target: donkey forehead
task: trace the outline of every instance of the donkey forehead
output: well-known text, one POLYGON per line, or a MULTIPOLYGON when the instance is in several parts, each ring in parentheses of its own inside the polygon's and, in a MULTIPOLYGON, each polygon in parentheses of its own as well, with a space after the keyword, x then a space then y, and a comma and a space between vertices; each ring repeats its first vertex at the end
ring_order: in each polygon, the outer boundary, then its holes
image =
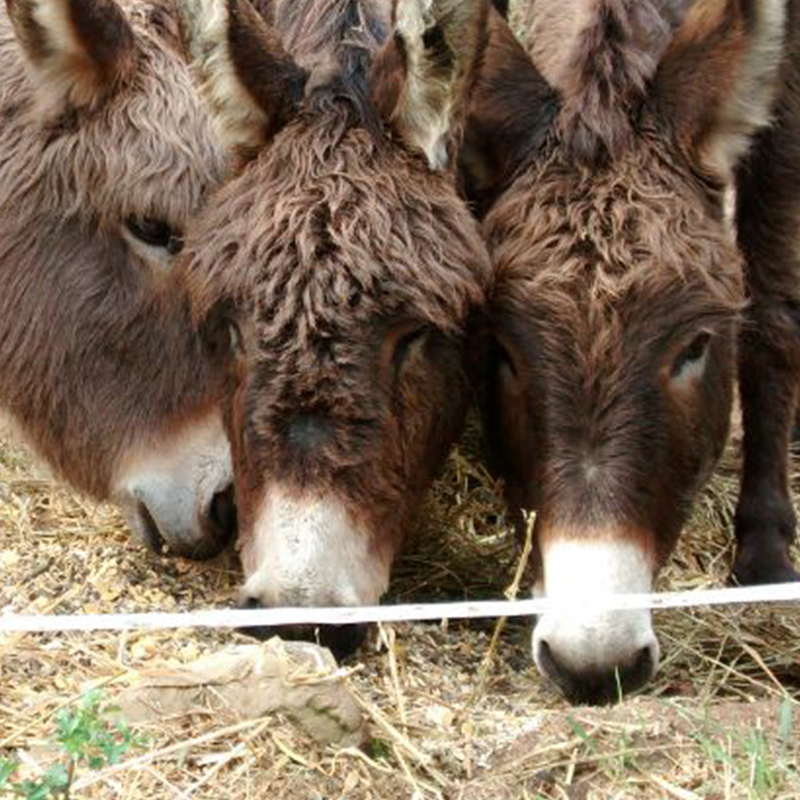
MULTIPOLYGON (((286 271, 278 269, 264 282, 255 284, 251 293, 253 330, 262 349, 290 352, 294 347, 334 356, 339 348, 347 345, 351 351, 370 346, 373 341, 380 341, 387 334, 410 324, 428 325, 452 333, 463 331, 470 305, 478 294, 479 286, 451 287, 451 293, 437 291, 429 285, 433 276, 421 275, 401 264, 376 264, 366 256, 364 261, 310 265, 295 260, 286 271)), ((437 277, 447 282, 447 272, 443 269, 437 277)))
POLYGON ((721 286, 690 273, 665 270, 650 274, 626 276, 628 282, 602 275, 563 277, 554 282, 541 276, 508 280, 500 284, 490 307, 495 332, 510 346, 524 354, 539 369, 554 371, 566 380, 574 380, 605 397, 626 392, 629 381, 641 381, 643 367, 651 375, 687 338, 707 330, 721 337, 729 336, 741 310, 741 298, 727 285, 721 286))
POLYGON ((457 195, 451 178, 429 173, 419 159, 377 144, 365 130, 346 131, 331 150, 328 146, 329 131, 324 124, 305 121, 287 127, 269 148, 221 191, 196 228, 188 249, 193 255, 189 267, 196 313, 201 315, 224 296, 247 299, 259 324, 317 331, 321 325, 337 331, 351 331, 379 318, 412 317, 446 329, 460 328, 470 308, 481 302, 491 272, 488 257, 474 220, 457 195))
POLYGON ((647 129, 641 130, 623 153, 591 168, 576 161, 569 146, 555 134, 522 172, 487 220, 490 226, 503 223, 513 210, 523 208, 529 212, 515 221, 519 224, 535 226, 552 235, 554 226, 560 234, 592 238, 606 234, 609 226, 615 226, 615 235, 608 243, 631 243, 648 235, 682 239, 695 233, 718 229, 722 218, 722 194, 699 182, 684 156, 669 138, 647 129), (683 236, 676 236, 675 221, 688 228, 683 236), (532 209, 538 211, 538 217, 531 214, 532 209), (593 226, 604 226, 602 231, 593 226))
POLYGON ((541 295, 547 302, 547 285, 566 286, 576 297, 626 297, 624 307, 646 306, 666 295, 703 294, 729 301, 740 296, 741 260, 722 219, 722 196, 704 194, 693 176, 654 144, 644 139, 631 152, 600 169, 588 171, 576 166, 565 149, 559 149, 527 170, 485 220, 495 260, 497 286, 530 283, 529 292, 541 295))

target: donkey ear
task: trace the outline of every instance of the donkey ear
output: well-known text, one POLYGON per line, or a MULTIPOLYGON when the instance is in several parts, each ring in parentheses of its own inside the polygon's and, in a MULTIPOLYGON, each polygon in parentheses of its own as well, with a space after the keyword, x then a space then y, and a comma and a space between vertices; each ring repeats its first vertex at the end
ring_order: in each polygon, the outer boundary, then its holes
POLYGON ((492 12, 489 19, 487 47, 477 71, 459 157, 460 178, 465 193, 481 217, 508 186, 522 163, 536 152, 553 126, 560 107, 559 97, 538 70, 499 13, 492 12))
MULTIPOLYGON (((255 150, 270 139, 294 114, 303 96, 307 75, 284 49, 273 29, 248 0, 192 0, 181 4, 184 34, 203 95, 212 113, 221 141, 230 148, 240 150, 255 150)), ((268 5, 262 2, 261 6, 269 12, 268 5)))
POLYGON ((114 0, 6 0, 7 9, 16 35, 32 68, 34 78, 45 93, 55 101, 65 100, 79 106, 90 105, 132 74, 135 63, 135 36, 127 17, 114 0))
POLYGON ((656 73, 653 90, 661 117, 674 126, 679 142, 700 169, 724 179, 728 178, 747 149, 754 132, 769 123, 772 107, 779 89, 786 31, 786 0, 698 0, 689 11, 665 52, 656 73))
POLYGON ((486 41, 486 18, 491 5, 487 0, 395 0, 393 37, 376 57, 373 68, 372 93, 377 106, 384 118, 409 147, 424 152, 432 169, 441 169, 447 164, 454 131, 468 99, 476 66, 486 41))

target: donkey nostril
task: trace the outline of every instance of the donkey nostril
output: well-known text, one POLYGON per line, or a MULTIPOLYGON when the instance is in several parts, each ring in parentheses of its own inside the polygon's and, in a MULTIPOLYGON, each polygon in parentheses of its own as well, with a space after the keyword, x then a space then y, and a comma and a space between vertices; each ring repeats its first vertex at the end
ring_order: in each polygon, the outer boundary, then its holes
MULTIPOLYGON (((238 627, 239 632, 261 641, 265 641, 273 636, 278 635, 276 629, 270 626, 258 625, 238 627)), ((240 601, 239 608, 243 610, 258 610, 265 607, 257 596, 245 596, 240 601)))
POLYGON ((556 684, 572 704, 603 704, 617 702, 622 695, 638 690, 650 680, 656 671, 658 659, 658 646, 655 641, 634 650, 628 656, 601 662, 586 660, 574 664, 558 650, 554 650, 546 639, 539 639, 536 644, 536 661, 540 671, 556 684))
POLYGON ((208 518, 215 528, 220 538, 226 541, 230 539, 236 531, 237 523, 237 517, 233 485, 214 495, 208 510, 208 518))
POLYGON ((559 667, 553 655, 550 645, 546 639, 540 639, 537 644, 536 660, 541 670, 546 674, 553 678, 560 673, 559 667))
POLYGON ((633 678, 632 682, 644 683, 652 677, 656 670, 656 657, 654 645, 647 645, 640 648, 634 659, 632 664, 628 671, 633 678))
POLYGON ((317 632, 319 643, 330 649, 337 661, 341 661, 353 657, 366 638, 369 627, 365 624, 349 624, 345 625, 337 625, 321 626, 317 632))
MULTIPOLYGON (((366 637, 368 626, 360 624, 330 625, 308 625, 249 626, 238 629, 243 633, 263 641, 276 635, 286 641, 302 641, 315 642, 330 649, 337 661, 349 658, 354 655, 366 637)), ((263 607, 257 598, 247 597, 241 603, 242 608, 251 610, 263 607)))
POLYGON ((137 511, 141 526, 141 532, 147 547, 156 553, 163 554, 166 543, 152 515, 146 505, 140 501, 137 505, 137 511))

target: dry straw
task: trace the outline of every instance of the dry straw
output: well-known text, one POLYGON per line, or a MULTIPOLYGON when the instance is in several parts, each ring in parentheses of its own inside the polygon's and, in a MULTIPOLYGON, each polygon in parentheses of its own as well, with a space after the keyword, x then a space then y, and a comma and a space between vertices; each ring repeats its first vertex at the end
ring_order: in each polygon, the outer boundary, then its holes
MULTIPOLYGON (((665 662, 645 698, 631 700, 610 711, 572 710, 538 678, 531 664, 529 623, 511 618, 492 646, 494 621, 386 624, 362 653, 350 682, 373 726, 373 750, 336 752, 321 749, 277 718, 245 724, 198 708, 190 719, 165 719, 149 729, 153 744, 147 755, 106 773, 84 777, 76 797, 119 798, 377 797, 510 798, 535 797, 800 797, 800 787, 783 767, 797 757, 795 739, 781 751, 777 722, 785 703, 795 708, 800 689, 800 615, 794 607, 685 609, 655 614, 665 662), (773 794, 752 794, 766 768, 773 794)), ((194 609, 234 605, 240 574, 229 555, 204 566, 154 556, 132 545, 113 510, 93 505, 37 473, 26 453, 0 440, 0 611, 67 614, 194 609)), ((109 697, 141 667, 176 666, 245 638, 225 631, 182 630, 0 635, 0 755, 23 755, 32 774, 48 761, 54 714, 91 686, 102 686, 109 697)), ((499 488, 481 465, 479 439, 473 427, 451 459, 427 506, 419 529, 395 571, 390 601, 400 603, 499 598, 521 573, 520 595, 527 593, 531 577, 518 568, 526 561, 506 524, 499 488)), ((695 517, 660 582, 660 590, 700 590, 725 586, 731 556, 730 525, 737 484, 738 441, 734 441, 722 466, 697 505, 695 517)))

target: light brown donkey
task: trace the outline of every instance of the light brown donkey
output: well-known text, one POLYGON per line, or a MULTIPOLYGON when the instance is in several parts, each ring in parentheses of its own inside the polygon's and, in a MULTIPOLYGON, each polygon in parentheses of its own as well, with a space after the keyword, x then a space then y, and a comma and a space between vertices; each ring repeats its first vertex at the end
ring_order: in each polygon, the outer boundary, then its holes
POLYGON ((221 180, 223 162, 205 113, 199 105, 180 45, 178 21, 169 2, 154 0, 8 0, 0 12, 0 408, 61 477, 98 498, 110 498, 123 506, 135 531, 153 548, 165 541, 173 551, 200 558, 218 550, 232 530, 231 458, 218 403, 222 388, 217 370, 191 324, 186 298, 169 285, 173 259, 181 247, 183 230, 207 191, 221 180))
MULTIPOLYGON (((247 0, 187 3, 187 23, 204 89, 228 146, 242 157, 239 175, 213 197, 191 230, 182 264, 197 320, 221 349, 226 346, 235 389, 225 404, 233 451, 246 603, 262 606, 376 603, 387 587, 391 565, 426 490, 459 431, 470 394, 468 334, 474 313, 481 309, 489 274, 488 258, 472 217, 458 197, 448 163, 485 29, 486 5, 478 0, 404 0, 393 6, 364 0, 289 0, 273 3, 274 24, 266 26, 247 0)), ((357 645, 359 631, 321 631, 321 638, 341 654, 357 645)), ((283 631, 289 635, 312 635, 311 631, 283 631)))
POLYGON ((594 593, 648 591, 687 519, 692 501, 724 448, 734 388, 740 330, 746 464, 736 529, 739 546, 733 573, 743 582, 796 579, 788 550, 795 528, 786 479, 788 434, 800 373, 797 242, 800 117, 798 113, 798 3, 781 0, 534 0, 531 35, 535 65, 498 16, 493 15, 489 48, 477 81, 463 161, 468 187, 482 208, 495 267, 483 411, 512 510, 537 509, 539 591, 574 605, 541 617, 534 631, 535 662, 575 701, 609 700, 648 681, 658 665, 659 649, 648 612, 606 613, 590 600, 594 593), (760 141, 746 180, 740 183, 740 235, 750 257, 747 270, 723 223, 723 193, 757 130, 769 124, 777 97, 780 125, 760 141))

